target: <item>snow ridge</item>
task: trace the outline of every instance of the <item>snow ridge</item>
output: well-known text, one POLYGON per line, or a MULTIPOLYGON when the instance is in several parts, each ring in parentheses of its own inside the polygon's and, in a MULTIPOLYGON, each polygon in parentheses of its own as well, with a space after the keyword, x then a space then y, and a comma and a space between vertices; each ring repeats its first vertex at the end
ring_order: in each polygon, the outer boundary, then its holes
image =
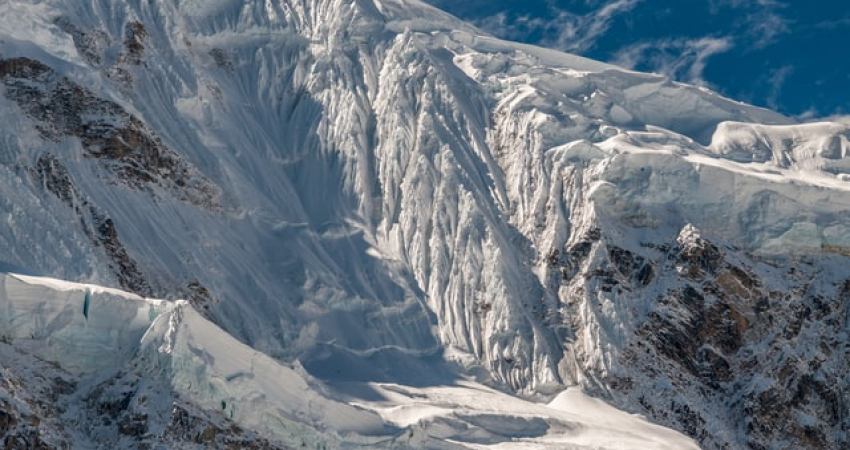
MULTIPOLYGON (((58 411, 39 411, 47 427, 3 429, 7 436, 59 446, 70 441, 82 449, 84 443, 98 447, 165 443, 194 448, 177 437, 193 422, 232 423, 224 426, 206 425, 193 442, 281 448, 436 448, 445 439, 474 443, 485 438, 496 445, 517 436, 529 443, 574 442, 605 446, 626 442, 661 449, 691 445, 686 437, 626 414, 600 402, 589 409, 599 414, 587 422, 572 405, 559 400, 552 410, 467 381, 451 388, 414 390, 394 384, 372 385, 367 388, 386 391, 381 401, 352 397, 340 402, 329 388, 297 366, 289 367, 241 343, 198 314, 187 302, 146 299, 121 291, 39 277, 5 274, 0 299, 0 350, 5 355, 2 379, 9 383, 0 394, 0 404, 11 410, 10 400, 22 403, 33 392, 53 396, 58 411), (613 419, 618 423, 618 437, 601 441, 574 434, 576 428, 593 427, 600 436, 613 419), (537 431, 517 430, 505 434, 504 423, 537 424, 537 431), (193 418, 184 403, 208 411, 211 417, 204 419, 193 418), (31 370, 39 374, 26 382, 15 379, 31 370), (447 394, 457 402, 453 408, 446 408, 447 394), (482 432, 467 433, 470 424, 482 428, 482 432), (244 428, 265 437, 246 436, 244 428), (474 400, 483 396, 489 399, 486 405, 474 400), (46 362, 57 364, 51 368, 38 367, 46 362), (108 426, 113 420, 119 423, 112 430, 108 426), (56 421, 66 420, 67 429, 56 421), (410 422, 410 413, 419 418, 410 422)), ((34 412, 26 403, 14 405, 22 420, 33 420, 34 412)), ((579 402, 588 402, 578 390, 568 394, 579 402)))

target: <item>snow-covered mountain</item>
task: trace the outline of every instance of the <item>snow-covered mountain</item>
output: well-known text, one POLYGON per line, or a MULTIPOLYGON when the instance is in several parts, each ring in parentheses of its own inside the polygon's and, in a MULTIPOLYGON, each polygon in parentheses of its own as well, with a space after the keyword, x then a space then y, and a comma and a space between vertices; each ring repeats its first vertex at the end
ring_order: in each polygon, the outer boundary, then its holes
POLYGON ((0 211, 8 224, 0 230, 1 268, 38 277, 5 276, 3 385, 7 436, 40 435, 49 446, 210 445, 388 447, 589 446, 683 448, 687 440, 583 397, 578 389, 689 435, 704 448, 842 448, 850 444, 850 124, 841 121, 800 124, 780 115, 726 99, 707 90, 544 49, 500 41, 415 0, 7 0, 0 7, 0 211), (51 281, 43 276, 113 287, 165 302, 51 281), (624 425, 619 440, 601 441, 614 423, 624 425), (61 397, 61 412, 40 407, 61 397))
POLYGON ((425 386, 410 386, 393 383, 344 383, 329 387, 305 372, 301 365, 281 363, 241 343, 204 318, 184 300, 172 302, 142 298, 122 291, 40 277, 4 274, 0 294, 0 354, 4 359, 0 379, 0 411, 4 448, 245 448, 436 448, 537 447, 691 449, 699 448, 683 435, 617 410, 574 389, 564 391, 546 405, 520 399, 469 380, 458 380, 425 386))

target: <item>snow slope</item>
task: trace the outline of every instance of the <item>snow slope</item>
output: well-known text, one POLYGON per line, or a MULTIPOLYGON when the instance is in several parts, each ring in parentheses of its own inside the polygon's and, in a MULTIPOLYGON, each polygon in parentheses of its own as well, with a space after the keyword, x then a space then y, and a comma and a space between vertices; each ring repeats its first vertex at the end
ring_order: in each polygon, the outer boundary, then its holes
POLYGON ((184 301, 169 302, 143 298, 117 290, 65 282, 54 279, 3 274, 1 332, 3 340, 22 352, 50 362, 81 378, 129 370, 143 377, 165 382, 181 397, 204 409, 221 411, 222 415, 249 429, 261 431, 291 445, 304 439, 333 440, 333 433, 355 432, 367 435, 385 431, 381 420, 375 415, 323 397, 320 386, 311 386, 312 381, 303 371, 285 366, 239 342, 201 316, 184 301))
MULTIPOLYGON (((329 398, 331 390, 296 367, 288 367, 239 342, 200 315, 184 301, 169 302, 143 298, 122 291, 40 277, 4 274, 0 302, 0 334, 4 343, 4 380, 35 371, 43 377, 48 370, 36 368, 45 362, 58 364, 51 369, 71 389, 56 394, 55 403, 73 423, 83 423, 97 412, 80 407, 73 396, 95 396, 101 387, 85 387, 95 380, 115 378, 125 382, 128 378, 166 386, 174 393, 149 400, 166 403, 143 406, 147 413, 160 412, 159 422, 173 421, 174 411, 168 411, 171 402, 179 399, 223 417, 276 443, 291 446, 436 448, 452 442, 459 448, 502 448, 507 445, 570 443, 579 448, 697 448, 684 436, 624 413, 573 390, 562 394, 547 407, 501 393, 469 381, 437 387, 415 388, 396 385, 349 385, 345 403, 329 398), (366 388, 374 390, 370 400, 351 400, 366 388)), ((74 448, 119 444, 127 429, 107 431, 80 427, 73 438, 74 448)), ((3 391, 0 401, 22 401, 26 396, 3 391)), ((27 390, 50 390, 49 377, 27 390)), ((141 441, 166 437, 147 432, 141 441)), ((145 430, 157 429, 145 415, 145 430)), ((63 438, 42 431, 48 440, 63 438)), ((143 443, 130 440, 131 446, 143 443)))
MULTIPOLYGON (((7 226, 0 228, 1 265, 57 278, 117 287, 146 297, 185 298, 197 313, 184 312, 181 321, 209 320, 254 351, 328 381, 429 386, 462 375, 539 400, 574 385, 694 436, 707 448, 781 445, 779 410, 795 418, 791 445, 813 448, 846 444, 848 370, 840 348, 847 343, 846 297, 850 249, 847 123, 798 124, 778 114, 726 99, 712 92, 574 56, 495 39, 435 9, 412 0, 223 0, 111 1, 10 0, 0 4, 0 190, 0 212, 7 226), (768 350, 770 365, 752 358, 768 350)), ((91 349, 137 339, 124 330, 113 337, 90 336, 91 349)), ((150 351, 150 363, 168 374, 178 362, 150 351)), ((265 388, 261 376, 250 387, 219 393, 237 398, 265 388)), ((124 311, 144 324, 150 308, 124 311)), ((58 340, 52 351, 60 354, 77 344, 58 340)), ((344 430, 346 418, 327 418, 344 430)), ((27 325, 20 333, 51 330, 27 325)), ((258 418, 249 426, 275 428, 258 418)), ((156 322, 165 340, 168 324, 156 322)))

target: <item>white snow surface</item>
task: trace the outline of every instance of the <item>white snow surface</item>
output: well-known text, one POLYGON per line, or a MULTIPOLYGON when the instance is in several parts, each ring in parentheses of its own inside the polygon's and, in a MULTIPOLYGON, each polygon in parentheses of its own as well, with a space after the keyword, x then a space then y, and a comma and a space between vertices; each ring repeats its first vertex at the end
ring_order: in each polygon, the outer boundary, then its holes
POLYGON ((383 423, 377 415, 327 398, 321 394, 320 384, 304 373, 302 369, 286 366, 239 342, 218 327, 202 317, 183 300, 172 302, 144 298, 114 289, 72 283, 50 278, 4 274, 0 303, 0 337, 26 353, 54 363, 80 377, 102 376, 106 373, 132 368, 140 374, 167 382, 179 395, 208 410, 220 410, 222 414, 248 429, 261 431, 277 440, 290 444, 304 439, 305 430, 311 430, 317 441, 333 440, 332 434, 354 432, 366 435, 385 432, 383 423), (318 432, 327 433, 328 437, 320 438, 318 432))
MULTIPOLYGON (((594 374, 614 372, 614 359, 626 338, 630 297, 586 291, 583 286, 551 288, 561 278, 547 269, 550 252, 577 243, 594 228, 602 228, 633 250, 647 240, 671 243, 686 224, 758 257, 777 258, 850 253, 849 125, 836 122, 806 124, 687 85, 566 54, 498 40, 428 6, 412 0, 89 0, 8 0, 0 3, 0 59, 25 57, 38 61, 98 99, 116 103, 177 154, 188 172, 209 182, 210 199, 196 203, 160 182, 131 183, 110 171, 111 162, 91 156, 79 136, 44 137, 41 119, 8 95, 0 96, 0 191, 13 194, 0 197, 0 265, 35 274, 105 286, 120 286, 122 269, 81 216, 105 214, 150 292, 168 300, 186 295, 186 286, 202 285, 210 294, 199 309, 234 340, 215 342, 239 353, 231 360, 209 347, 203 337, 220 331, 185 304, 123 299, 115 313, 127 318, 126 328, 91 329, 81 318, 80 289, 68 291, 67 304, 40 322, 12 322, 8 331, 24 341, 59 331, 38 353, 80 373, 134 359, 131 346, 149 329, 141 354, 194 400, 211 407, 224 398, 242 423, 276 432, 275 424, 250 412, 291 404, 273 416, 310 424, 309 401, 284 389, 276 398, 255 396, 269 387, 267 376, 240 377, 236 368, 255 362, 297 385, 316 383, 293 368, 300 364, 311 376, 335 382, 434 385, 460 374, 531 397, 551 395, 574 384, 605 391, 594 374), (66 169, 73 193, 66 202, 34 175, 37 161, 49 153, 66 169), (594 296, 575 319, 562 317, 569 305, 594 296), (126 348, 106 358, 97 358, 96 348, 126 348), (233 383, 200 385, 199 380, 232 377, 233 383), (133 23, 141 24, 145 33, 133 35, 133 23), (76 328, 59 327, 69 317, 76 328)), ((371 432, 379 422, 374 414, 337 406, 319 421, 340 431, 371 432)), ((39 285, 15 277, 11 288, 41 293, 39 285)), ((113 299, 113 295, 92 287, 92 304, 113 299)), ((7 299, 23 312, 39 307, 7 299)), ((127 121, 88 112, 104 123, 127 121)))
POLYGON ((589 397, 576 388, 571 388, 561 393, 548 404, 529 402, 472 382, 463 381, 452 385, 420 388, 390 384, 368 384, 380 400, 354 403, 369 409, 373 409, 389 422, 413 430, 405 437, 412 448, 427 447, 427 438, 438 438, 443 441, 474 449, 641 449, 699 449, 693 441, 669 429, 647 423, 644 418, 622 412, 599 400, 589 397))
MULTIPOLYGON (((132 371, 150 381, 166 382, 182 398, 208 410, 217 412, 247 429, 258 431, 274 442, 290 445, 383 448, 441 448, 446 443, 458 448, 536 448, 653 449, 699 448, 691 441, 680 434, 619 411, 598 400, 590 399, 574 388, 562 393, 547 405, 524 400, 469 381, 447 381, 442 386, 416 387, 378 383, 346 383, 333 391, 297 367, 289 367, 241 343, 204 318, 184 301, 169 302, 144 298, 117 290, 47 278, 3 273, 0 294, 0 338, 25 353, 70 371, 81 380, 101 378, 115 371, 132 371)), ((21 362, 9 357, 4 363, 5 369, 26 374, 27 367, 14 367, 21 362)))

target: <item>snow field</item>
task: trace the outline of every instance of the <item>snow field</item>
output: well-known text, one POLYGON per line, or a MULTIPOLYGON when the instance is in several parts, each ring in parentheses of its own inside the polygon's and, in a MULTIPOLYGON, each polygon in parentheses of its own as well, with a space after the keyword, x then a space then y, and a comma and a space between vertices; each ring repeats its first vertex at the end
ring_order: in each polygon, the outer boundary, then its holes
POLYGON ((524 400, 471 381, 445 379, 445 385, 414 387, 395 384, 342 382, 329 388, 296 367, 288 367, 239 342, 198 314, 188 303, 146 299, 116 290, 40 277, 4 274, 0 303, 0 336, 19 350, 57 364, 80 377, 101 376, 114 370, 134 370, 139 374, 168 382, 177 394, 210 411, 216 411, 244 427, 289 445, 307 443, 311 446, 351 447, 418 446, 431 449, 451 442, 462 448, 535 448, 676 449, 697 448, 688 438, 587 397, 574 387, 558 395, 548 405, 524 400), (85 298, 89 296, 88 317, 84 315, 85 298))

